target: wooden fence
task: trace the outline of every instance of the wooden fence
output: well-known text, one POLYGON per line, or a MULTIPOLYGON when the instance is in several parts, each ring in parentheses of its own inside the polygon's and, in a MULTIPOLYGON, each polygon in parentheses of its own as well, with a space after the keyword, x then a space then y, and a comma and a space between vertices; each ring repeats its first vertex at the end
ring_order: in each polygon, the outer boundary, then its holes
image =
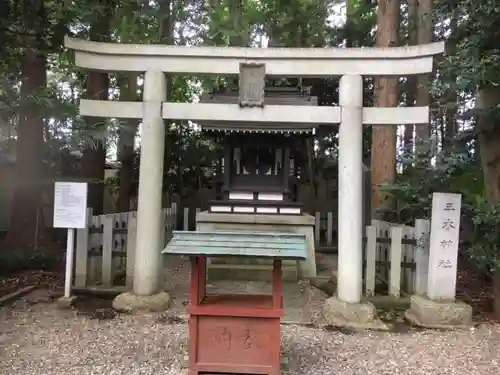
MULTIPOLYGON (((137 216, 137 211, 94 216, 90 207, 87 213, 87 227, 76 231, 76 247, 74 281, 74 289, 85 289, 96 287, 107 289, 125 287, 131 287, 133 282, 133 274, 135 251, 137 216)), ((165 230, 162 234, 164 244, 168 241, 173 229, 177 226, 177 208, 174 203, 170 208, 163 208, 161 218, 165 230)))
MULTIPOLYGON (((136 211, 132 212, 93 216, 90 208, 88 214, 88 224, 86 228, 77 230, 76 242, 75 273, 74 288, 85 289, 96 287, 107 289, 132 286, 136 235, 136 211)), ((398 298, 401 294, 412 294, 415 290, 417 261, 425 262, 425 259, 418 259, 418 254, 429 254, 424 250, 428 243, 424 240, 429 235, 430 225, 429 220, 416 220, 415 227, 374 220, 366 228, 364 255, 364 287, 366 295, 387 294, 398 298)), ((195 230, 194 222, 195 212, 201 211, 184 208, 180 217, 175 202, 171 207, 162 210, 162 219, 165 229, 164 236, 166 245, 173 229, 195 230)), ((324 214, 325 220, 321 220, 321 213, 316 213, 316 221, 321 224, 315 227, 315 237, 320 236, 320 231, 326 232, 326 247, 317 245, 317 252, 333 253, 332 248, 337 244, 333 234, 334 220, 333 213, 324 214)))
POLYGON ((416 292, 418 280, 417 275, 417 265, 424 268, 427 263, 430 229, 430 221, 418 219, 415 222, 415 227, 376 220, 372 220, 371 225, 366 227, 366 245, 364 249, 364 284, 366 296, 373 296, 377 294, 387 294, 394 297, 399 297, 403 294, 412 294, 416 292))

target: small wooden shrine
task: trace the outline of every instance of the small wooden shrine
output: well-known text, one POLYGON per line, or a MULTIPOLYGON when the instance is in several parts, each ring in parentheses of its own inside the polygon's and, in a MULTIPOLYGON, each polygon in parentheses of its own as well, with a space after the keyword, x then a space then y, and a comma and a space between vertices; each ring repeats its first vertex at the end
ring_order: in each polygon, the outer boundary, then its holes
POLYGON ((282 296, 281 265, 282 260, 303 260, 307 257, 306 240, 305 235, 286 233, 204 232, 174 231, 172 239, 162 253, 173 255, 188 255, 191 260, 190 298, 187 310, 189 314, 188 375, 217 374, 280 375, 280 319, 285 315, 282 296), (206 258, 211 256, 226 257, 265 258, 273 261, 272 276, 272 295, 227 294, 208 294, 206 286, 206 258))
MULTIPOLYGON (((316 124, 273 123, 257 122, 214 122, 202 122, 202 130, 209 133, 223 144, 224 155, 221 161, 222 177, 219 182, 220 194, 218 199, 210 203, 209 212, 228 213, 290 214, 295 215, 302 215, 302 206, 297 200, 297 185, 300 179, 300 166, 304 157, 304 138, 314 136, 316 124)), ((239 105, 242 110, 246 108, 262 108, 267 105, 280 106, 285 111, 287 106, 317 106, 317 98, 310 95, 310 89, 301 86, 293 87, 265 87, 265 66, 261 64, 241 64, 240 66, 239 86, 237 90, 225 90, 204 95, 201 100, 206 103, 231 104, 239 105)))

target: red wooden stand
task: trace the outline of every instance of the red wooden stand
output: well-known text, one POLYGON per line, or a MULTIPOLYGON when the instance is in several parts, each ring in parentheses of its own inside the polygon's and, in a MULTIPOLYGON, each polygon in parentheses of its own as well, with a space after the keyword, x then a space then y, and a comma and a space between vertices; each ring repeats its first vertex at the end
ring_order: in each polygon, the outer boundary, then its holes
POLYGON ((273 295, 206 295, 206 257, 191 257, 192 269, 190 291, 190 302, 188 306, 189 320, 189 356, 188 375, 215 374, 247 374, 280 375, 280 319, 284 314, 281 292, 281 261, 275 259, 273 269, 273 295))

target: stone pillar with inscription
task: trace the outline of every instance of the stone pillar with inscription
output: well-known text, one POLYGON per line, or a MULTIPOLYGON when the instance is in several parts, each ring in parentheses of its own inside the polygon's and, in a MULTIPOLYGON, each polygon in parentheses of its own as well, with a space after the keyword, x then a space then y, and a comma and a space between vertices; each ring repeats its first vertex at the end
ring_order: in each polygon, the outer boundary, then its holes
POLYGON ((415 325, 431 328, 453 328, 459 326, 468 327, 472 322, 472 309, 469 305, 456 300, 457 263, 458 257, 461 208, 461 194, 434 193, 432 203, 431 233, 429 243, 429 250, 428 273, 425 295, 416 295, 412 296, 410 309, 406 313, 406 318, 415 325))

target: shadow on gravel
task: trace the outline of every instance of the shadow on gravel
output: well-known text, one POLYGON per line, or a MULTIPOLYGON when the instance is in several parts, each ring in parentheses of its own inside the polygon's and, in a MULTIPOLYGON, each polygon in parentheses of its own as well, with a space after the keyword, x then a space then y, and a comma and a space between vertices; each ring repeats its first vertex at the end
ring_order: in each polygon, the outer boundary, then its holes
POLYGON ((115 318, 119 314, 112 307, 112 297, 108 298, 105 298, 86 295, 79 295, 75 302, 73 306, 77 313, 79 315, 88 317, 89 319, 106 320, 110 320, 115 318))

